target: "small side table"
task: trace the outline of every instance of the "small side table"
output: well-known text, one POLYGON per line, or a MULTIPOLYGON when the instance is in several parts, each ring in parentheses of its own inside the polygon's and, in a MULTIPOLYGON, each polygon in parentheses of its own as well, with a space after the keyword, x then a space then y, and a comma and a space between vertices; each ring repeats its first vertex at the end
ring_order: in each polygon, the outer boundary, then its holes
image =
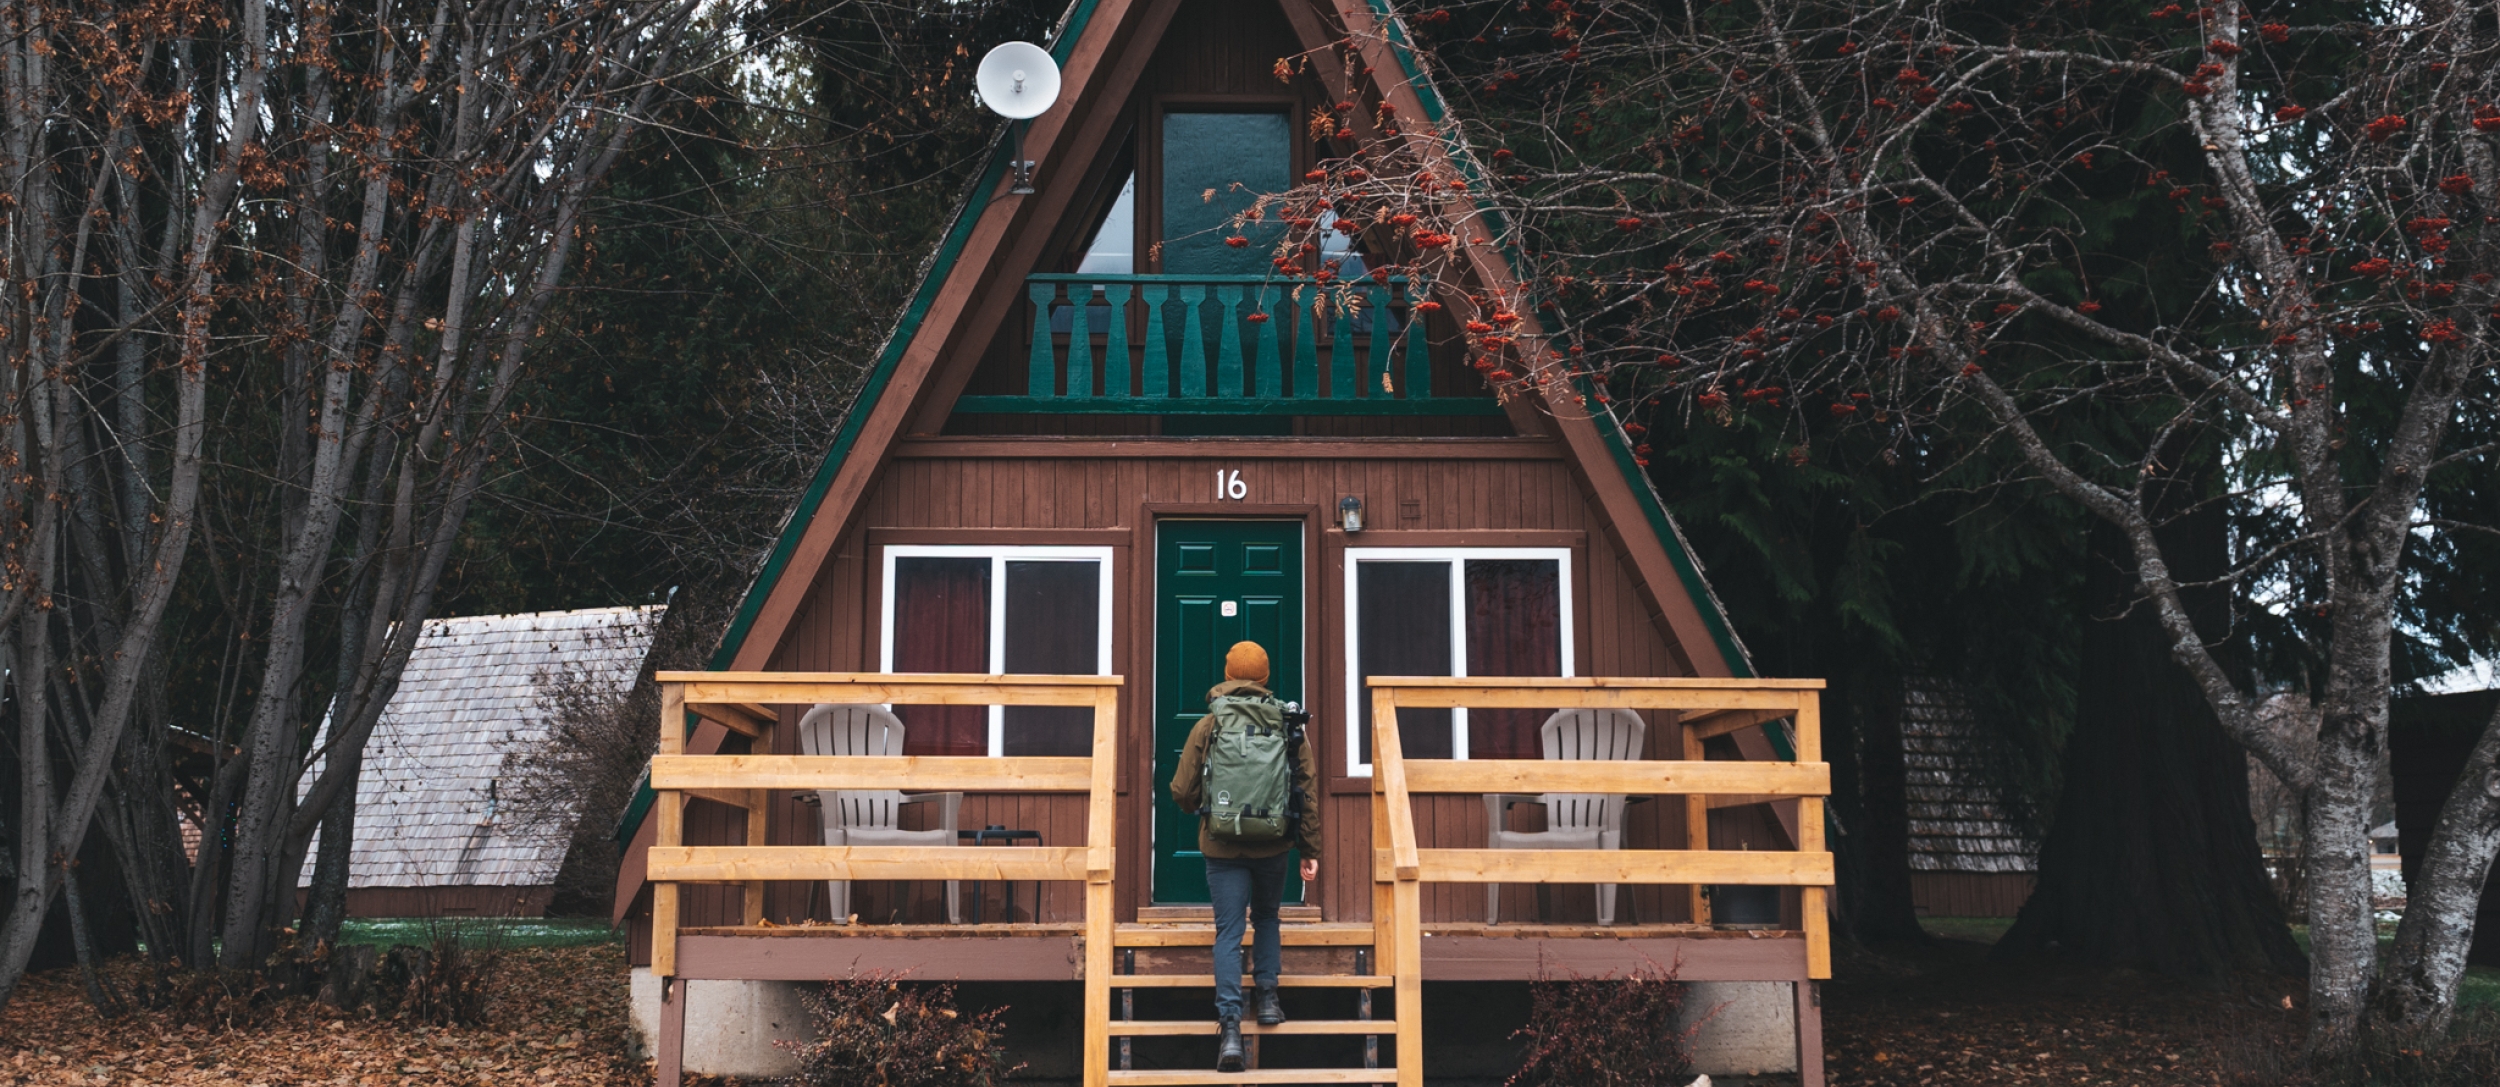
MULTIPOLYGON (((991 825, 977 830, 957 830, 959 841, 978 847, 994 841, 1010 844, 1029 841, 1039 846, 1043 838, 1039 831, 1027 829, 1012 829, 999 825, 991 825)), ((984 903, 982 893, 984 881, 974 880, 973 888, 972 924, 983 923, 984 903)), ((1014 881, 1009 880, 1005 882, 1005 900, 1003 904, 1003 921, 1012 922, 1014 903, 1014 881)), ((1039 881, 1034 881, 1035 886, 1033 913, 1038 921, 1041 894, 1039 881)))

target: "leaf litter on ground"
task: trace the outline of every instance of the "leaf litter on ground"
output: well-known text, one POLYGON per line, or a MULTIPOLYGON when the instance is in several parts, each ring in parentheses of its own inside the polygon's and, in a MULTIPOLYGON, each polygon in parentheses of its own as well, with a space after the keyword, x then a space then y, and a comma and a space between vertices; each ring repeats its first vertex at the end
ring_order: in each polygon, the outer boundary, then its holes
MULTIPOLYGON (((114 1020, 101 1020, 84 996, 73 968, 28 975, 0 1019, 0 1086, 120 1087, 124 1085, 235 1085, 239 1087, 362 1087, 375 1084, 532 1085, 539 1087, 617 1087, 650 1083, 649 1064, 631 1056, 625 949, 613 943, 589 946, 505 949, 483 1028, 444 1028, 342 1012, 307 999, 280 999, 250 1026, 220 1029, 176 1023, 165 1013, 142 1009, 114 1020)), ((127 992, 144 971, 136 962, 117 962, 109 970, 127 992)))

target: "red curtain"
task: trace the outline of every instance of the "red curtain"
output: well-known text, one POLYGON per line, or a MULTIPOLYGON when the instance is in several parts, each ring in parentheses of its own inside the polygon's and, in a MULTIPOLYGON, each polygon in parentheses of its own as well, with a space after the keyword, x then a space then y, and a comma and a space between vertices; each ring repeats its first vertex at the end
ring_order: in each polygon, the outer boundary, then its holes
MULTIPOLYGON (((1465 564, 1467 671, 1470 676, 1560 676, 1560 564, 1554 560, 1468 560, 1465 564)), ((1473 758, 1541 758, 1539 731, 1548 711, 1532 709, 1471 709, 1468 716, 1469 756, 1473 758)))
MULTIPOLYGON (((989 673, 989 612, 991 560, 987 558, 903 557, 895 562, 893 668, 897 673, 989 673)), ((981 756, 988 755, 988 713, 983 706, 897 706, 894 711, 906 726, 905 753, 911 755, 981 756)))

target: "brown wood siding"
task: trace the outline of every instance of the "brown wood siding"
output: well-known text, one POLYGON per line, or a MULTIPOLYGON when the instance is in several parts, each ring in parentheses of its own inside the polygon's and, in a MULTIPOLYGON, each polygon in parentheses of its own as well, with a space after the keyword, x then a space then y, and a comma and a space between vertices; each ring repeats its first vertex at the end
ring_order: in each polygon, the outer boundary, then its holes
POLYGON ((1912 871, 1910 878, 1914 908, 1920 916, 1947 917, 2014 917, 2028 899, 2037 882, 2037 874, 2025 872, 1985 872, 1912 871))
MULTIPOLYGON (((1280 455, 1280 443, 1251 443, 1236 459, 1208 455, 1215 443, 1190 443, 1187 456, 904 455, 889 462, 853 529, 842 538, 770 663, 774 670, 874 671, 878 665, 880 547, 893 543, 1091 544, 1114 547, 1114 668, 1133 683, 1122 712, 1122 918, 1147 902, 1145 797, 1151 744, 1152 621, 1150 560, 1154 517, 1168 514, 1319 518, 1347 494, 1362 495, 1375 527, 1352 538, 1328 528, 1307 557, 1306 651, 1322 761, 1331 780, 1324 802, 1328 844, 1317 899, 1330 919, 1367 920, 1370 908, 1368 779, 1342 777, 1344 736, 1342 574, 1344 546, 1568 546, 1574 548, 1575 663, 1581 675, 1680 675, 1658 629, 1639 610, 1622 564, 1593 525, 1594 514, 1549 444, 1522 441, 1518 459, 1498 459, 1502 447, 1470 442, 1437 456, 1431 443, 1384 443, 1340 457, 1280 455), (1247 503, 1211 503, 1210 472, 1238 468, 1252 492, 1247 503)), ((959 819, 964 828, 993 824, 1042 830, 1047 845, 1074 845, 1084 840, 1083 801, 1079 797, 996 796, 968 798, 959 819)), ((1474 797, 1429 797, 1416 803, 1422 844, 1479 848, 1485 840, 1483 804, 1474 797)), ((855 886, 855 910, 866 920, 943 920, 938 886, 855 886)), ((1504 918, 1572 921, 1594 917, 1593 894, 1585 887, 1556 887, 1538 914, 1533 887, 1505 890, 1504 918)), ((1681 804, 1653 800, 1629 808, 1626 848, 1675 848, 1684 840, 1681 804)), ((682 907, 687 925, 735 924, 741 901, 734 887, 689 887, 682 907)), ((1681 888, 1628 888, 1621 920, 1688 921, 1681 888)), ((1484 892, 1472 884, 1427 886, 1427 918, 1436 921, 1482 920, 1484 892)), ((819 837, 816 809, 776 794, 768 832, 774 843, 814 844, 819 837)), ((782 883, 767 891, 766 915, 779 924, 822 915, 822 885, 782 883)), ((744 823, 733 810, 696 801, 687 818, 688 844, 737 842, 744 823)), ((1078 885, 1047 883, 1041 921, 1080 920, 1078 885)), ((1654 758, 1681 751, 1678 738, 1653 721, 1646 752, 1654 758)), ((797 753, 795 728, 776 729, 775 751, 797 753)), ((1021 884, 1017 920, 1025 920, 1033 885, 1021 884)), ((994 920, 1002 889, 991 885, 985 899, 994 920)), ((781 707, 782 721, 795 722, 804 707, 781 707)))
POLYGON ((440 886, 354 888, 347 891, 345 904, 348 916, 362 918, 427 917, 544 917, 554 894, 553 886, 500 886, 450 885, 440 886))

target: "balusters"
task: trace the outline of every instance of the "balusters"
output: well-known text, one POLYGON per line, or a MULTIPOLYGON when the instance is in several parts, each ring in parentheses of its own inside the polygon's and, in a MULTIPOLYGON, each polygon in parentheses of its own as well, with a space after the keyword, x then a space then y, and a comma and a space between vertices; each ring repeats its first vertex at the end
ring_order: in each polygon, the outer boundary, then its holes
POLYGON ((1090 324, 1094 288, 1089 284, 1070 284, 1068 297, 1071 321, 1066 364, 1066 396, 1086 399, 1093 395, 1093 347, 1090 324))
POLYGON ((1126 399, 1131 395, 1132 382, 1129 343, 1129 303, 1134 291, 1130 284, 1114 283, 1104 285, 1103 290, 1108 303, 1109 315, 1104 363, 1104 397, 1126 399))
POLYGON ((1209 291, 1218 303, 1218 339, 1216 365, 1217 396, 1229 399, 1239 399, 1244 393, 1243 369, 1244 365, 1240 332, 1245 314, 1241 309, 1245 289, 1238 285, 1217 283, 1209 291))
POLYGON ((1327 285, 1291 277, 1038 274, 1027 280, 1026 296, 1032 307, 1024 395, 967 397, 990 411, 1236 411, 1245 406, 1215 401, 1294 401, 1293 415, 1356 412, 1480 414, 1488 405, 1473 397, 1400 405, 1386 402, 1434 400, 1431 325, 1416 308, 1430 297, 1430 286, 1396 277, 1380 283, 1363 277, 1327 285))
POLYGON ((1370 319, 1374 311, 1373 288, 1350 286, 1342 291, 1336 300, 1327 396, 1332 399, 1354 399, 1362 392, 1355 381, 1353 361, 1358 323, 1370 319))
POLYGON ((1313 286, 1308 307, 1298 305, 1288 299, 1283 308, 1291 314, 1295 329, 1293 398, 1312 399, 1319 396, 1317 330, 1325 316, 1329 299, 1326 287, 1313 286))
POLYGON ((1279 356, 1279 342, 1282 337, 1277 322, 1292 320, 1292 308, 1289 298, 1271 302, 1268 292, 1271 288, 1263 286, 1249 290, 1245 306, 1245 319, 1250 322, 1248 334, 1253 342, 1256 373, 1252 380, 1257 397, 1273 399, 1281 395, 1281 362, 1279 356))
MULTIPOLYGON (((1380 308, 1371 324, 1370 357, 1362 371, 1359 392, 1364 397, 1389 397, 1393 395, 1382 383, 1392 367, 1392 349, 1395 342, 1395 331, 1387 309, 1390 299, 1389 291, 1383 290, 1378 293, 1380 308)), ((1421 315, 1413 312, 1410 304, 1408 323, 1410 328, 1419 327, 1421 315)))
POLYGON ((1169 379, 1172 362, 1171 346, 1167 338, 1164 309, 1171 295, 1170 285, 1162 282, 1149 282, 1141 285, 1139 293, 1146 305, 1145 345, 1143 363, 1143 395, 1152 398, 1162 398, 1170 395, 1169 379))
MULTIPOLYGON (((1410 318, 1406 332, 1406 374, 1402 393, 1407 400, 1425 399, 1433 395, 1429 335, 1429 324, 1424 314, 1417 312, 1410 306, 1410 318)), ((1419 301, 1429 297, 1428 291, 1416 291, 1409 296, 1419 301)))
POLYGON ((1038 400, 1056 396, 1055 360, 1053 355, 1051 305, 1059 289, 1057 283, 1031 282, 1028 286, 1028 296, 1033 302, 1034 312, 1028 368, 1028 395, 1038 400))
POLYGON ((1180 395, 1185 398, 1202 398, 1207 395, 1206 382, 1207 358, 1204 339, 1205 319, 1205 303, 1213 297, 1212 285, 1183 283, 1179 285, 1184 304, 1183 317, 1182 353, 1174 365, 1179 374, 1180 395))

